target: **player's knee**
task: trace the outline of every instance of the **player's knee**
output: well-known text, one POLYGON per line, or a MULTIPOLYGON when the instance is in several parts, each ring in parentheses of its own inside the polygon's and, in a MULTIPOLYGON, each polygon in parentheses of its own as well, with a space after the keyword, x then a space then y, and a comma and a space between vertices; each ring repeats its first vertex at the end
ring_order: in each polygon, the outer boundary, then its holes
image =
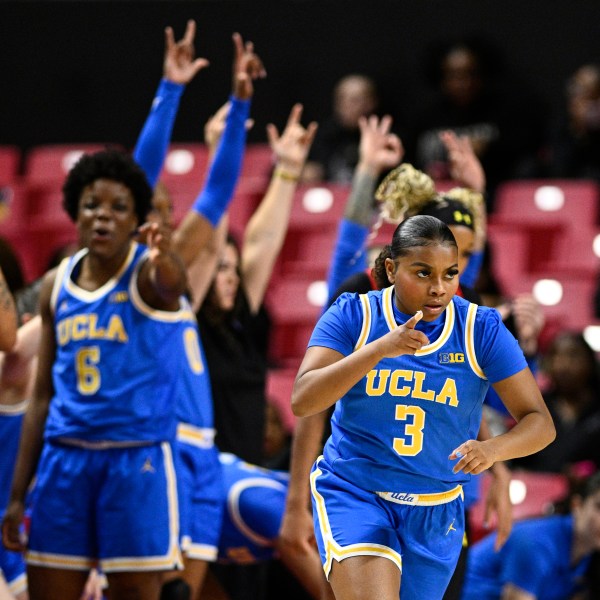
POLYGON ((179 578, 167 582, 162 586, 160 600, 190 600, 191 596, 191 588, 183 579, 179 578))

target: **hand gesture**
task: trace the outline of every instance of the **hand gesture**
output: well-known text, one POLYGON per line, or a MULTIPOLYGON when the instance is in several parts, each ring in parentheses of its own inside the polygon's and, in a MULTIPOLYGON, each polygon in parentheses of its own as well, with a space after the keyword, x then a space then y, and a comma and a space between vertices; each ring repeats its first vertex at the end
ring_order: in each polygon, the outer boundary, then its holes
MULTIPOLYGON (((230 103, 227 102, 219 108, 217 112, 208 119, 204 127, 204 140, 210 151, 210 152, 214 152, 222 135, 225 128, 226 121, 230 108, 230 103)), ((245 125, 247 131, 253 127, 254 123, 254 119, 247 119, 245 125)))
POLYGON ((481 442, 477 440, 468 440, 455 449, 449 456, 449 460, 459 460, 453 469, 453 473, 457 473, 461 471, 467 474, 479 474, 492 466, 495 462, 493 454, 490 450, 489 444, 485 441, 481 442))
POLYGON ((405 324, 388 333, 377 341, 380 345, 380 351, 384 357, 395 357, 407 354, 413 355, 424 346, 429 344, 429 340, 424 333, 415 329, 416 325, 421 319, 423 315, 422 311, 417 311, 405 324))
POLYGON ((160 224, 156 222, 146 222, 138 229, 140 241, 148 246, 149 252, 148 256, 151 263, 155 264, 166 254, 170 252, 171 248, 171 229, 164 224, 160 224))
POLYGON ((485 190, 486 181, 484 172, 481 164, 473 149, 471 141, 468 137, 459 137, 452 131, 445 131, 440 133, 440 138, 446 149, 448 154, 450 176, 462 186, 483 193, 485 190))
POLYGON ((267 135, 269 143, 277 159, 278 166, 282 167, 286 172, 293 176, 300 176, 318 127, 316 123, 312 121, 306 129, 301 125, 300 121, 303 109, 302 104, 295 104, 292 108, 285 128, 283 132, 280 136, 276 127, 272 124, 267 125, 267 135))
POLYGON ((6 549, 16 552, 23 552, 26 548, 26 536, 22 531, 22 527, 24 519, 24 508, 22 503, 13 501, 8 506, 4 514, 2 525, 2 541, 6 549))
POLYGON ((232 94, 238 99, 245 100, 251 98, 253 94, 253 81, 257 79, 266 77, 266 73, 262 61, 254 52, 254 46, 252 42, 248 42, 244 43, 239 33, 233 33, 234 51, 233 74, 232 94))
POLYGON ((530 355, 534 354, 537 350, 539 335, 545 323, 544 314, 540 305, 531 294, 519 294, 512 301, 511 307, 516 327, 516 336, 524 352, 530 355))
POLYGON ((200 70, 208 66, 210 62, 203 58, 194 59, 195 54, 194 43, 196 24, 194 20, 188 20, 186 30, 183 38, 175 43, 173 30, 170 26, 165 29, 165 49, 163 67, 163 77, 171 82, 181 84, 188 84, 200 70))
POLYGON ((376 115, 368 117, 360 117, 358 123, 361 135, 359 150, 359 168, 367 169, 372 175, 377 176, 384 171, 396 167, 402 161, 404 154, 404 148, 399 137, 390 132, 392 119, 388 114, 380 119, 376 115))

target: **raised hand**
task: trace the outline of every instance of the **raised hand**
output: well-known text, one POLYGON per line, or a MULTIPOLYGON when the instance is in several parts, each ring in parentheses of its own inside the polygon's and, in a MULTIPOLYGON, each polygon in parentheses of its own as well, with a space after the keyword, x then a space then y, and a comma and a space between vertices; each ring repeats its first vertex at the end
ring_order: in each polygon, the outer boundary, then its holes
POLYGON ((293 177, 299 177, 301 173, 317 130, 318 124, 312 121, 305 129, 300 122, 303 109, 302 104, 295 104, 292 108, 284 131, 280 135, 275 125, 271 124, 267 125, 267 135, 269 143, 276 157, 278 167, 282 168, 287 174, 293 177))
POLYGON ((376 115, 368 117, 360 117, 358 123, 361 134, 359 149, 359 168, 364 169, 376 176, 387 170, 394 168, 401 162, 404 156, 404 148, 399 137, 390 132, 392 119, 388 114, 380 119, 376 115))
POLYGON ((195 54, 194 41, 196 29, 196 24, 194 20, 188 20, 186 30, 183 38, 177 42, 175 42, 173 30, 170 26, 165 28, 165 49, 163 65, 163 77, 171 82, 181 84, 188 84, 200 70, 208 66, 209 62, 206 58, 200 58, 194 59, 195 54))
POLYGON ((234 44, 234 51, 233 74, 232 92, 235 97, 244 100, 251 98, 254 90, 253 85, 253 81, 257 79, 266 77, 266 71, 260 58, 254 51, 254 46, 252 42, 248 41, 244 43, 239 33, 234 33, 232 37, 234 44))
POLYGON ((383 356, 390 358, 408 354, 413 355, 424 346, 429 343, 427 336, 422 332, 415 329, 417 323, 421 320, 423 313, 419 310, 408 320, 404 324, 383 336, 375 343, 379 343, 379 350, 383 356))
MULTIPOLYGON (((226 121, 230 108, 230 102, 225 102, 217 111, 217 112, 208 119, 204 127, 204 140, 210 151, 214 152, 225 128, 226 121)), ((247 119, 245 125, 247 131, 253 127, 254 123, 254 119, 247 119)))
POLYGON ((478 158, 473 149, 472 143, 468 137, 459 137, 452 131, 444 131, 440 133, 440 138, 446 149, 448 154, 450 176, 462 186, 482 193, 485 191, 486 179, 481 163, 478 158))

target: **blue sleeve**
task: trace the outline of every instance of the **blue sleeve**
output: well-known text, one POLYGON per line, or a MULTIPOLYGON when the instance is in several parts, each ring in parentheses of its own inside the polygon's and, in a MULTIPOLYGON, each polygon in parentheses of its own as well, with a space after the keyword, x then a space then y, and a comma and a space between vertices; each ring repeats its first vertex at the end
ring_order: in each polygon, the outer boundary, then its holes
POLYGON ((500 315, 497 310, 485 307, 479 307, 477 311, 475 329, 475 352, 480 366, 490 383, 494 383, 516 374, 527 367, 527 362, 517 341, 503 323, 500 315))
MULTIPOLYGON (((485 396, 484 403, 497 411, 506 417, 510 417, 510 413, 505 406, 496 391, 490 386, 485 396)), ((537 357, 526 357, 527 364, 534 375, 537 371, 537 357)))
POLYGON ((362 324, 362 310, 359 294, 343 293, 339 297, 320 318, 315 327, 307 346, 321 346, 335 350, 346 356, 351 354, 359 337, 362 324))
POLYGON ((479 276, 483 261, 484 254, 483 250, 472 254, 464 271, 460 276, 460 282, 467 287, 474 288, 479 276))
POLYGON ((230 96, 230 109, 228 114, 224 131, 209 170, 205 184, 194 204, 193 209, 210 221, 212 225, 216 226, 226 210, 234 192, 240 174, 246 137, 246 129, 245 125, 250 109, 250 100, 241 100, 230 96))
POLYGON ((369 233, 369 229, 363 225, 358 224, 348 220, 342 219, 338 228, 338 233, 330 266, 327 279, 328 293, 330 297, 348 277, 358 272, 363 272, 367 266, 366 240, 369 233))
POLYGON ((133 152, 133 158, 143 169, 151 186, 155 186, 158 180, 168 148, 176 115, 185 86, 162 79, 160 83, 152 104, 151 110, 142 129, 133 152))

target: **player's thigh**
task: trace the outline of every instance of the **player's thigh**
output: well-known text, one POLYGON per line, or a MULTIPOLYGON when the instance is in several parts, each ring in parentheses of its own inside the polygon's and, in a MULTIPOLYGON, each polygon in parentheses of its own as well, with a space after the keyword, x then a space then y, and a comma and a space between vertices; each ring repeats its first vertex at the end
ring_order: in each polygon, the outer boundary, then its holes
POLYGON ((401 573, 394 561, 382 557, 362 555, 347 558, 339 562, 334 562, 330 575, 330 581, 336 600, 363 600, 367 598, 376 598, 380 600, 398 600, 400 587, 401 573))
POLYGON ((164 576, 164 572, 150 571, 143 572, 114 572, 107 574, 109 593, 110 600, 158 600, 159 598, 164 576))
POLYGON ((76 570, 58 569, 28 565, 27 570, 28 588, 30 600, 79 600, 83 591, 88 575, 88 571, 76 570))

